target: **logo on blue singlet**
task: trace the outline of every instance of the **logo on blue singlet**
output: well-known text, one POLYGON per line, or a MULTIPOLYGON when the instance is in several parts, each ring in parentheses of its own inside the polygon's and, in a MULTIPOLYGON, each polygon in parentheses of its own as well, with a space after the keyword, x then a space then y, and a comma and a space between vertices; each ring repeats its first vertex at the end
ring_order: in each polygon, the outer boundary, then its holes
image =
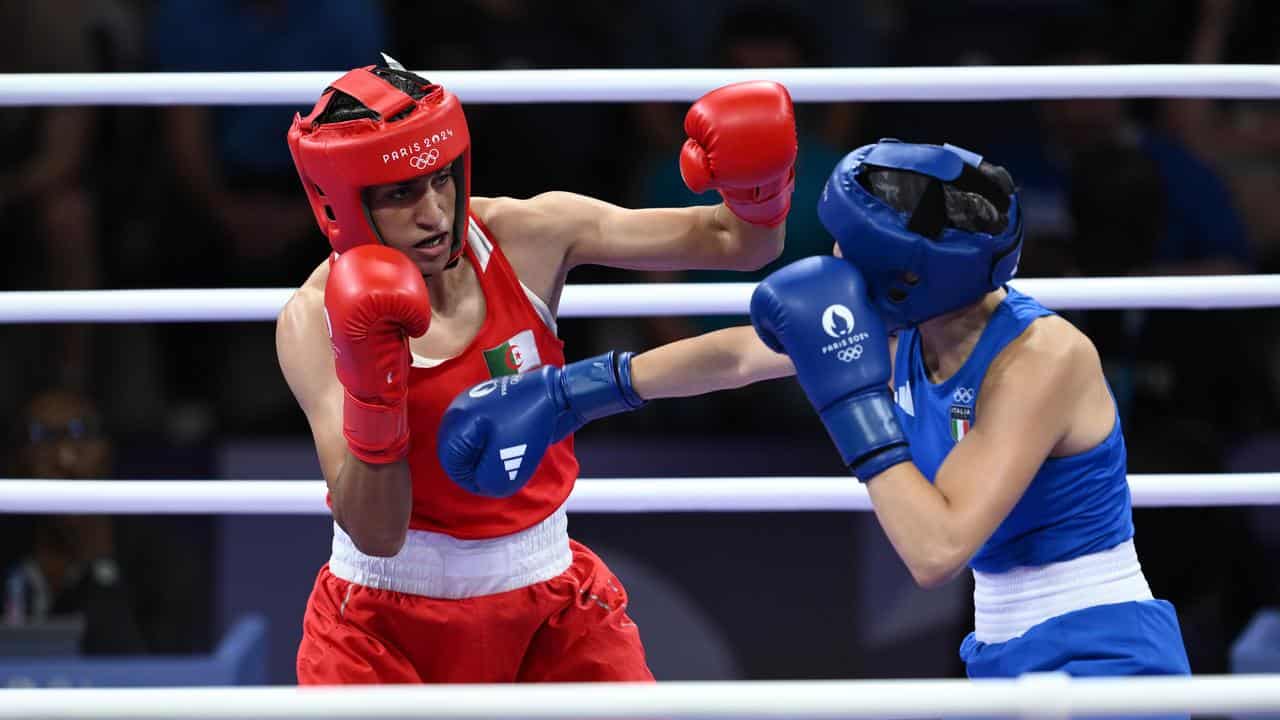
POLYGON ((957 387, 952 396, 953 403, 950 408, 949 431, 955 442, 959 442, 970 430, 973 418, 973 409, 972 405, 976 397, 976 388, 957 387))

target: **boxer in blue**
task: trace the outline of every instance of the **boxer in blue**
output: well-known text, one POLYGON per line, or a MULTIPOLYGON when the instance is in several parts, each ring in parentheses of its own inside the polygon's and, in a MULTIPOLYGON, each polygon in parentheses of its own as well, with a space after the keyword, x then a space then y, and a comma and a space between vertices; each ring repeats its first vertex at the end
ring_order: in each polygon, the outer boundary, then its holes
POLYGON ((837 165, 818 204, 819 217, 836 241, 836 257, 809 257, 779 270, 760 283, 751 299, 752 328, 731 328, 667 345, 638 355, 623 354, 540 370, 537 378, 513 380, 498 392, 458 397, 445 417, 440 444, 443 463, 455 480, 482 493, 503 494, 526 480, 530 471, 502 472, 498 450, 548 434, 551 442, 591 419, 637 407, 645 400, 699 394, 795 373, 851 473, 865 483, 882 527, 919 585, 941 585, 969 566, 975 578, 975 628, 959 649, 971 677, 1009 677, 1035 671, 1062 671, 1074 675, 1189 674, 1188 662, 1173 606, 1152 597, 1134 548, 1124 440, 1116 408, 1092 342, 1065 320, 1005 284, 1015 274, 1022 245, 1022 218, 1014 183, 1005 170, 957 147, 883 141, 854 150, 837 165))

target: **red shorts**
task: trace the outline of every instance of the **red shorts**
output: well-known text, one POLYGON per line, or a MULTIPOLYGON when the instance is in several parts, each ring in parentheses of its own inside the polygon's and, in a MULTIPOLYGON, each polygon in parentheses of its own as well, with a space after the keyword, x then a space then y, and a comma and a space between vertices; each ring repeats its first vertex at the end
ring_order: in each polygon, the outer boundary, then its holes
POLYGON ((299 684, 567 682, 596 681, 653 681, 636 625, 626 614, 626 592, 602 560, 586 547, 571 540, 573 562, 565 572, 550 580, 507 592, 460 600, 438 599, 360 586, 333 576, 326 565, 320 571, 303 620, 303 636, 296 661, 299 684))

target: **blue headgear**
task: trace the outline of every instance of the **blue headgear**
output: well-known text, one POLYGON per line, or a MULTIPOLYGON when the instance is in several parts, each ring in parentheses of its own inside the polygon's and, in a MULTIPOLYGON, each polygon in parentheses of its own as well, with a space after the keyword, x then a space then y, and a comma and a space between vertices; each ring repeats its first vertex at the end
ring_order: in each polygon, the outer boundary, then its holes
POLYGON ((874 304, 890 329, 913 326, 923 321, 968 305, 1010 280, 1016 272, 1022 246, 1022 218, 1016 193, 1006 197, 1002 188, 977 170, 983 157, 961 148, 883 140, 876 144, 864 146, 845 156, 836 166, 823 191, 817 207, 820 220, 839 245, 842 255, 863 273, 874 304), (1009 217, 1006 229, 999 236, 947 227, 943 183, 983 195, 1009 217), (891 169, 911 171, 933 178, 915 210, 909 213, 900 212, 870 193, 859 180, 859 176, 871 169, 891 169))

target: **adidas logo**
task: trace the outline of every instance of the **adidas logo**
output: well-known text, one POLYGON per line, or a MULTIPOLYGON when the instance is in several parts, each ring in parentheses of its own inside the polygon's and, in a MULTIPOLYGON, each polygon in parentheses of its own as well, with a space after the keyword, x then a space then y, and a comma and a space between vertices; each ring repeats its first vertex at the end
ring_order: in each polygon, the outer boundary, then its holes
POLYGON ((894 394, 896 403, 907 415, 914 417, 915 415, 913 400, 909 384, 898 387, 894 394))
POLYGON ((499 454, 504 463, 504 467, 508 471, 509 479, 514 482, 521 464, 527 448, 527 444, 517 445, 500 449, 499 454))

